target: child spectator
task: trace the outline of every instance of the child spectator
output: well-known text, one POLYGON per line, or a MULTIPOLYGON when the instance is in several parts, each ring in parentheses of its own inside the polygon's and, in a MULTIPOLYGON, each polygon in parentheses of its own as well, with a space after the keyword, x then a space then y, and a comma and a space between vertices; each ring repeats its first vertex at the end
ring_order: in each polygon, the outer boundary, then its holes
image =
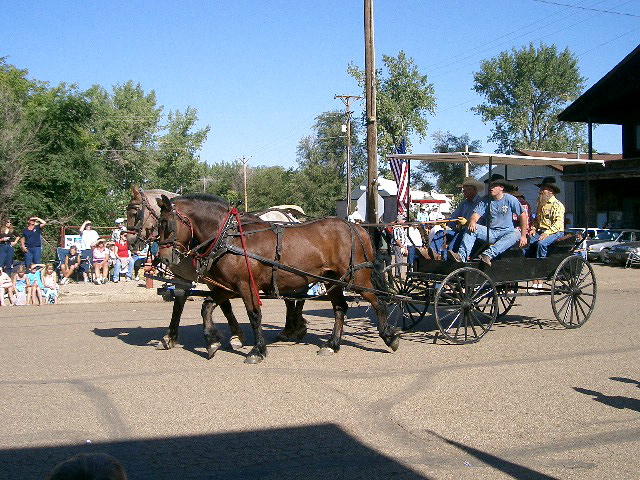
POLYGON ((2 225, 0 229, 0 267, 3 268, 7 275, 11 275, 13 266, 14 254, 14 245, 19 241, 19 236, 13 227, 11 220, 7 219, 2 225))
POLYGON ((81 263, 81 257, 76 246, 72 245, 64 259, 64 263, 60 266, 63 277, 59 284, 62 285, 67 284, 71 275, 76 271, 82 272, 84 278, 84 282, 87 283, 88 281, 86 266, 81 263))
POLYGON ((14 274, 12 279, 13 283, 13 288, 16 293, 14 299, 14 305, 26 305, 31 292, 31 285, 26 275, 26 270, 24 266, 20 265, 14 274))
POLYGON ((30 294, 28 295, 28 299, 32 305, 35 305, 35 301, 37 298, 39 306, 44 304, 42 292, 43 286, 40 268, 43 265, 39 264, 32 264, 29 268, 27 275, 26 275, 30 284, 30 294))
POLYGON ((96 279, 95 277, 94 283, 97 285, 106 283, 108 278, 109 264, 109 250, 106 248, 104 240, 100 239, 96 242, 96 245, 92 253, 92 261, 96 279))
POLYGON ((582 232, 576 233, 576 238, 573 252, 575 255, 580 256, 585 260, 587 260, 587 242, 582 232))
POLYGON ((129 281, 132 279, 132 275, 134 264, 129 249, 126 232, 121 232, 120 236, 117 242, 113 245, 112 250, 114 254, 116 262, 115 263, 113 275, 113 282, 118 282, 119 280, 120 273, 126 269, 126 280, 129 281))
POLYGON ((53 304, 57 303, 58 293, 58 289, 59 289, 56 277, 56 274, 51 264, 46 264, 41 274, 43 287, 42 292, 46 303, 53 304))
POLYGON ((13 286, 13 282, 10 276, 6 273, 2 267, 0 267, 0 306, 6 306, 4 298, 5 294, 7 295, 9 304, 13 304, 13 297, 15 294, 15 290, 13 286))

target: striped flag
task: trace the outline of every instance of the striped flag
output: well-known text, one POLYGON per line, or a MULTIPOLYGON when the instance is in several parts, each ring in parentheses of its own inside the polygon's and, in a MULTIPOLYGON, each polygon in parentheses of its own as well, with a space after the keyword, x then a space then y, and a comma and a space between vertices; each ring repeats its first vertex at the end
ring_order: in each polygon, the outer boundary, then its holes
MULTIPOLYGON (((408 208, 410 200, 409 184, 410 168, 409 159, 402 159, 392 158, 390 161, 390 166, 394 176, 395 181, 397 185, 397 197, 398 213, 401 214, 407 215, 408 208)), ((396 153, 401 154, 406 154, 406 143, 404 138, 396 149, 396 153)))

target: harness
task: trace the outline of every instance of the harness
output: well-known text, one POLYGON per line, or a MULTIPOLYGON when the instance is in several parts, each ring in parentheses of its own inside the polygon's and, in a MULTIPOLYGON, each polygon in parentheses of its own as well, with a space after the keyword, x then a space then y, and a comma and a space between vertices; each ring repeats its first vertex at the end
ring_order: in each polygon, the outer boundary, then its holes
POLYGON ((144 243, 150 243, 157 235, 157 230, 160 219, 159 215, 151 207, 147 198, 141 188, 140 191, 141 201, 140 205, 129 203, 126 210, 136 208, 135 223, 133 227, 128 228, 127 232, 135 234, 135 240, 144 243), (147 211, 155 220, 155 233, 146 238, 143 234, 145 211, 147 211))
MULTIPOLYGON (((351 240, 350 260, 346 271, 339 279, 311 273, 292 266, 281 263, 283 237, 287 229, 301 227, 322 219, 312 220, 303 224, 270 224, 266 227, 251 230, 247 232, 243 231, 239 213, 235 207, 231 208, 220 226, 216 235, 198 244, 192 245, 188 248, 177 239, 177 220, 181 222, 190 229, 190 241, 194 244, 194 235, 193 222, 173 205, 171 215, 167 220, 166 228, 168 232, 167 239, 159 242, 160 248, 172 247, 180 259, 191 258, 199 279, 206 283, 212 284, 234 293, 232 289, 214 280, 207 273, 220 258, 227 253, 244 256, 252 289, 260 302, 258 292, 250 266, 249 257, 271 267, 271 288, 276 298, 284 298, 278 288, 278 271, 282 270, 303 277, 308 285, 310 279, 323 283, 331 284, 327 291, 337 287, 342 287, 348 290, 354 288, 355 272, 361 269, 373 267, 373 259, 369 258, 361 231, 353 224, 341 219, 349 228, 351 240), (272 231, 276 236, 275 252, 272 259, 247 251, 245 237, 265 231, 272 231), (365 256, 365 261, 355 264, 356 247, 358 243, 365 256), (234 245, 233 241, 237 236, 240 240, 241 246, 234 245)), ((382 293, 372 289, 357 287, 362 291, 374 293, 382 293)))

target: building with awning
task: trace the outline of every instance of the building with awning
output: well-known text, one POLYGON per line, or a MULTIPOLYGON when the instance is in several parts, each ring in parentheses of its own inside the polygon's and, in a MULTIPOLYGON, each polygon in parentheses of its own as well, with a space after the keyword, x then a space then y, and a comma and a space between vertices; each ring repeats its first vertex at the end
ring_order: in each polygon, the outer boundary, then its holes
MULTIPOLYGON (((588 225, 601 227, 604 223, 612 227, 631 228, 640 228, 640 190, 638 186, 640 178, 640 44, 608 73, 559 114, 558 119, 562 121, 586 123, 588 128, 588 144, 585 155, 594 158, 593 147, 594 124, 621 125, 622 156, 604 160, 604 166, 587 166, 589 182, 585 182, 585 166, 570 166, 564 169, 562 179, 574 183, 575 204, 587 204, 588 225)), ((584 215, 579 209, 576 213, 576 224, 581 225, 585 223, 584 215)))

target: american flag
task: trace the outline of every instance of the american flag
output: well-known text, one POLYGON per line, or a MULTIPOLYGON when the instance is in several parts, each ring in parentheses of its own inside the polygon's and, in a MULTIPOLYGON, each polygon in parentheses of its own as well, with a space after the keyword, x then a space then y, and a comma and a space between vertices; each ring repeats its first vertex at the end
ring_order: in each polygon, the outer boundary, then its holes
MULTIPOLYGON (((406 215, 410 199, 409 185, 410 165, 408 159, 404 159, 390 158, 390 166, 394 176, 395 181, 397 185, 397 195, 398 213, 406 215)), ((406 154, 406 141, 403 139, 398 147, 396 147, 396 153, 401 154, 406 154)))

